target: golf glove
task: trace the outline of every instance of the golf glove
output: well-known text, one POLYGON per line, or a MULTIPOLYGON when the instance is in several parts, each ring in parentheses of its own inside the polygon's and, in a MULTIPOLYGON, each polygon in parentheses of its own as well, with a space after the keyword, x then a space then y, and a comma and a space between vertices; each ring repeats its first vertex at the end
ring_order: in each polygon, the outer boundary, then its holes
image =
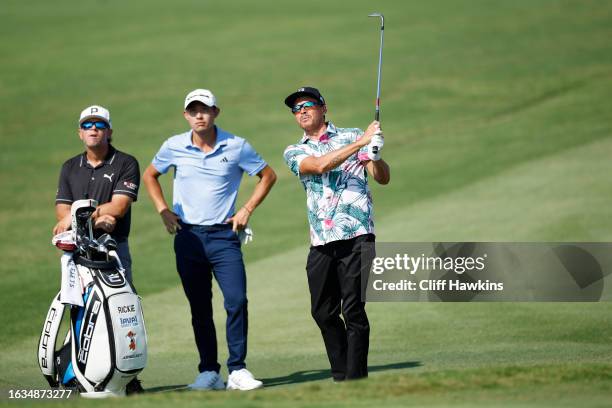
POLYGON ((384 139, 382 130, 378 130, 374 135, 371 140, 367 147, 367 152, 369 160, 376 161, 380 160, 381 156, 381 151, 384 145, 384 139))
POLYGON ((242 245, 246 245, 247 244, 253 240, 253 232, 251 228, 247 226, 244 229, 238 232, 238 237, 240 240, 242 245))

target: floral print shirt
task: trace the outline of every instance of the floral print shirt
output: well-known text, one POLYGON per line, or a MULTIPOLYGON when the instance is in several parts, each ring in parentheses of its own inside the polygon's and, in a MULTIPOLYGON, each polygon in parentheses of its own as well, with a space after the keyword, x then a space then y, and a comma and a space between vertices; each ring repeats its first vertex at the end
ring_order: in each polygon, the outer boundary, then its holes
POLYGON ((311 244, 315 246, 323 245, 334 241, 350 239, 365 234, 374 233, 372 206, 372 197, 367 181, 367 173, 365 167, 367 160, 366 147, 350 157, 338 167, 320 175, 310 174, 299 174, 300 162, 307 157, 312 156, 319 157, 332 151, 339 149, 356 141, 363 135, 363 131, 357 128, 336 128, 332 123, 328 121, 327 132, 317 141, 310 140, 305 134, 299 143, 288 146, 284 152, 285 162, 293 173, 300 178, 307 195, 307 205, 311 244))

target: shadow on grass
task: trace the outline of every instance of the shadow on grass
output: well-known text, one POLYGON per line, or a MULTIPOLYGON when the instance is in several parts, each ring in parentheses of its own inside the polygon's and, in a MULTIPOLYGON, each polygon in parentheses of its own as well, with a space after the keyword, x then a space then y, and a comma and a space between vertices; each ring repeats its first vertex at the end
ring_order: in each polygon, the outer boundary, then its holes
POLYGON ((185 391, 189 391, 191 390, 187 388, 187 384, 179 384, 177 385, 169 385, 157 387, 149 388, 145 389, 145 393, 159 393, 164 392, 185 391))
MULTIPOLYGON (((271 387, 290 384, 295 384, 331 378, 331 374, 330 369, 322 369, 318 370, 297 371, 286 376, 267 378, 262 379, 265 387, 271 387)), ((420 367, 421 363, 417 361, 406 361, 408 362, 394 363, 367 367, 370 373, 381 371, 393 370, 420 367)), ((149 388, 144 391, 147 393, 173 392, 176 391, 189 391, 186 384, 180 384, 178 385, 171 385, 149 388)))
MULTIPOLYGON (((320 370, 316 370, 298 371, 286 376, 262 379, 265 387, 270 387, 289 384, 294 384, 325 379, 331 379, 331 373, 330 369, 322 369, 320 370)), ((394 370, 418 367, 422 365, 419 361, 408 361, 407 362, 395 363, 381 365, 371 366, 368 367, 369 374, 370 373, 381 371, 394 370)))

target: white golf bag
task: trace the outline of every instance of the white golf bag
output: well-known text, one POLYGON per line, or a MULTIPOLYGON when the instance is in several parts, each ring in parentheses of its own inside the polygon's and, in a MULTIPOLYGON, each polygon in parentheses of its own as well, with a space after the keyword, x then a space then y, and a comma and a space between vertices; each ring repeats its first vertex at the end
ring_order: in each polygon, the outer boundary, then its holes
POLYGON ((54 244, 66 252, 68 271, 62 270, 69 278, 63 277, 62 288, 52 302, 45 321, 39 343, 38 360, 41 370, 51 387, 56 388, 60 386, 77 389, 83 397, 99 398, 125 395, 125 387, 145 367, 147 359, 147 339, 140 298, 125 277, 116 249, 116 243, 107 234, 94 240, 90 217, 97 205, 96 200, 78 200, 71 206, 72 230, 54 238, 54 244), (61 347, 56 350, 56 341, 65 309, 69 309, 70 327, 61 347), (72 290, 72 300, 76 297, 77 301, 66 302, 68 287, 72 290), (73 295, 76 287, 81 294, 77 296, 73 295))

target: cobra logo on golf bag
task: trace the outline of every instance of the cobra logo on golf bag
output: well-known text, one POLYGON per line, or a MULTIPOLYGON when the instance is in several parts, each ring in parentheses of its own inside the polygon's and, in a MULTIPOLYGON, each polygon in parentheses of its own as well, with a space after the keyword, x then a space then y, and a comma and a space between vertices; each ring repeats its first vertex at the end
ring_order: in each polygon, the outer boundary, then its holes
POLYGON ((47 368, 49 367, 48 356, 47 358, 48 352, 49 340, 50 338, 52 325, 58 311, 53 307, 49 311, 48 317, 44 325, 40 348, 42 350, 42 354, 40 358, 40 363, 42 367, 47 368))
POLYGON ((94 292, 94 297, 91 302, 90 307, 85 313, 86 318, 83 323, 84 327, 80 338, 80 346, 78 354, 78 362, 82 364, 86 364, 89 355, 92 339, 96 324, 98 315, 102 304, 97 294, 94 292))

